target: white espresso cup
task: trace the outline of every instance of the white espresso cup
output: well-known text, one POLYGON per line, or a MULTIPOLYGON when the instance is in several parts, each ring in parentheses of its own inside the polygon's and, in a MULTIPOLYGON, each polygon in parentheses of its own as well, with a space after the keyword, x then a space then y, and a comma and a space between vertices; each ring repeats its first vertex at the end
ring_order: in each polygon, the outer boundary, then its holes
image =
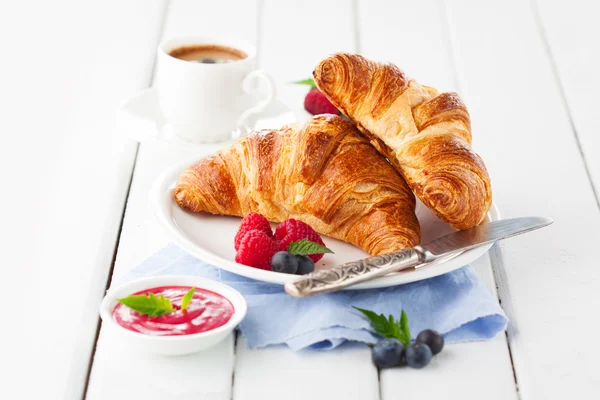
POLYGON ((169 128, 181 139, 194 143, 210 143, 229 140, 247 129, 246 124, 249 117, 264 110, 275 98, 275 84, 266 72, 256 69, 256 49, 251 45, 243 41, 200 37, 180 37, 165 40, 158 46, 157 69, 155 80, 160 108, 169 128), (224 46, 238 50, 246 54, 245 58, 222 63, 207 64, 179 59, 168 54, 175 49, 194 45, 209 45, 224 46))

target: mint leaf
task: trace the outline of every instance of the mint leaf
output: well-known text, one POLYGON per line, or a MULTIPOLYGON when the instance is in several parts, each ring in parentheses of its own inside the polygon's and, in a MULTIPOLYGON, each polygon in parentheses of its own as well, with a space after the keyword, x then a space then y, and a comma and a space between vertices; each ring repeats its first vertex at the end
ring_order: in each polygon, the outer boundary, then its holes
POLYGON ((146 295, 133 295, 116 300, 124 305, 142 314, 152 317, 156 317, 168 314, 174 311, 171 301, 163 296, 162 293, 159 298, 153 293, 149 293, 146 295))
POLYGON ((302 239, 297 241, 291 242, 288 247, 288 252, 295 255, 307 255, 329 253, 334 253, 330 249, 317 243, 312 242, 306 239, 302 239))
POLYGON ((374 312, 369 310, 363 309, 356 307, 352 307, 354 308, 362 313, 370 322, 375 332, 386 337, 395 337, 394 332, 394 328, 386 318, 383 314, 377 314, 374 312))
POLYGON ((409 344, 410 344, 410 339, 411 335, 410 332, 408 319, 407 315, 404 310, 402 310, 400 318, 400 329, 403 334, 407 339, 409 344))
POLYGON ((192 287, 184 296, 182 300, 181 307, 181 309, 182 311, 186 309, 192 299, 196 288, 194 287, 192 287))
POLYGON ((375 332, 385 337, 398 339, 407 348, 410 344, 410 333, 408 325, 408 318, 403 309, 398 321, 390 314, 387 319, 383 314, 376 314, 375 312, 352 306, 357 310, 361 312, 370 322, 375 332))
POLYGON ((307 85, 313 87, 311 88, 315 88, 317 87, 313 79, 314 78, 308 78, 308 79, 296 81, 290 83, 296 84, 307 85))

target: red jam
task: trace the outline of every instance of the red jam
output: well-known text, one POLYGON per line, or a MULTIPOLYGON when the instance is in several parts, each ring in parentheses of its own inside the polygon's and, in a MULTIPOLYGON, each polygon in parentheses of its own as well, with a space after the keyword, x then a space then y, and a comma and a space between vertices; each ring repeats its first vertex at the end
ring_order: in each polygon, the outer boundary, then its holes
POLYGON ((114 308, 112 315, 119 325, 127 329, 145 334, 159 336, 171 336, 193 334, 212 330, 226 324, 233 315, 234 309, 230 301, 219 294, 206 290, 196 288, 192 299, 184 311, 180 310, 182 298, 192 287, 186 286, 162 286, 141 291, 133 294, 140 295, 152 293, 158 296, 162 294, 166 298, 170 299, 176 311, 157 317, 151 317, 140 313, 120 303, 114 308))

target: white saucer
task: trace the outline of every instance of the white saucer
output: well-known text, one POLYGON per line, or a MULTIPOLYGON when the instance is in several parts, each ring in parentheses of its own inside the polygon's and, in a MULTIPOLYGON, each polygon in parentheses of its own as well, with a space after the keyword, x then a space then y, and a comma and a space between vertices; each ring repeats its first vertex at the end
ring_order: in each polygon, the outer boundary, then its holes
MULTIPOLYGON (((162 114, 159 106, 156 89, 150 88, 140 92, 124 102, 118 110, 117 117, 117 126, 124 134, 141 143, 146 142, 158 142, 168 146, 190 150, 206 150, 207 143, 194 143, 183 140, 174 135, 162 114)), ((293 112, 276 98, 264 111, 249 118, 249 126, 244 129, 257 130, 271 128, 279 128, 283 125, 295 122, 296 118, 293 112)), ((228 142, 221 142, 223 146, 228 142)), ((236 140, 233 136, 231 141, 236 140)))
MULTIPOLYGON (((283 284, 298 278, 297 276, 252 268, 235 262, 233 239, 242 219, 236 217, 218 216, 205 213, 192 213, 184 211, 173 201, 171 193, 173 186, 183 170, 196 159, 191 159, 166 171, 155 182, 150 192, 149 200, 151 209, 162 226, 174 242, 189 253, 200 259, 233 273, 257 280, 279 284, 283 284)), ((418 269, 411 269, 395 273, 353 286, 347 289, 362 289, 388 287, 438 276, 459 268, 472 262, 486 253, 493 244, 489 244, 440 259, 418 269)), ((322 237, 326 245, 336 253, 327 255, 317 263, 317 268, 325 268, 342 263, 364 258, 369 256, 360 249, 350 244, 324 236, 322 237)), ((421 241, 427 243, 454 230, 433 214, 426 206, 418 201, 416 213, 421 226, 421 241)), ((493 203, 486 221, 495 221, 500 219, 500 213, 493 203)))

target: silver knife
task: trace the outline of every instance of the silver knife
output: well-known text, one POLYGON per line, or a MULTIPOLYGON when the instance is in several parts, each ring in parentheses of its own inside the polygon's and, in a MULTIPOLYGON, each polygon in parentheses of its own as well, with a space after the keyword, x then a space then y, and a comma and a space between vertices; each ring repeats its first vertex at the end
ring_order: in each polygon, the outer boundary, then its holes
POLYGON ((439 238, 425 245, 415 247, 384 255, 370 257, 365 259, 346 263, 338 266, 313 272, 296 281, 285 283, 285 291, 293 297, 304 297, 316 294, 331 292, 390 273, 413 267, 417 267, 453 253, 460 252, 538 229, 553 224, 553 219, 545 217, 524 217, 502 220, 487 223, 465 230, 452 233, 439 238))

